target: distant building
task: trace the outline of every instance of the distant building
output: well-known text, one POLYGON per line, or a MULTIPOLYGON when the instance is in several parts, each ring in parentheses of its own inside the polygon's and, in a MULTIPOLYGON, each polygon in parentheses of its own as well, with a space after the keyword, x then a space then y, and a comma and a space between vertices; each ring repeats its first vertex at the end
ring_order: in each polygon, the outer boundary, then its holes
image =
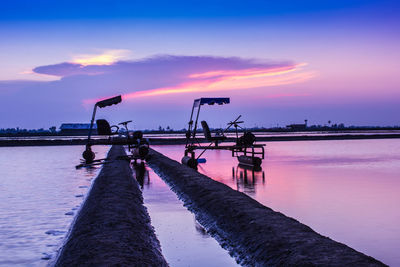
MULTIPOLYGON (((88 135, 90 127, 90 123, 63 123, 60 127, 60 134, 69 135, 88 135)), ((97 134, 97 128, 95 123, 93 126, 93 134, 97 134)))
POLYGON ((288 129, 293 130, 305 130, 307 127, 307 123, 308 119, 307 121, 306 119, 304 124, 291 124, 286 126, 288 129))

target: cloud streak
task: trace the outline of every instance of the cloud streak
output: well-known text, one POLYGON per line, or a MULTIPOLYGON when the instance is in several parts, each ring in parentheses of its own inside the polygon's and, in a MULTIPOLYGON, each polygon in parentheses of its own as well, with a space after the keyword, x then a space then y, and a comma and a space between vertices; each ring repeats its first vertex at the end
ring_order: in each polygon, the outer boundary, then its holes
MULTIPOLYGON (((217 71, 202 73, 198 73, 190 75, 189 78, 201 78, 204 80, 183 83, 174 87, 166 87, 149 90, 138 91, 123 95, 124 99, 129 99, 143 97, 171 94, 218 91, 235 90, 247 90, 262 87, 276 86, 303 82, 315 77, 315 72, 300 72, 291 74, 291 72, 297 71, 300 65, 293 65, 276 68, 254 69, 246 69, 239 71, 217 71)), ((92 100, 88 102, 94 102, 92 100)))

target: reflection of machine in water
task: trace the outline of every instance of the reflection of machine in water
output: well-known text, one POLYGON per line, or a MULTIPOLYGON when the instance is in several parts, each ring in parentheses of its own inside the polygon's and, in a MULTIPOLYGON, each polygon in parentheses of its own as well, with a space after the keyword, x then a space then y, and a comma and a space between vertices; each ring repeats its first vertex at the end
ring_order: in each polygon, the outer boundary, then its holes
POLYGON ((194 218, 194 223, 196 231, 204 238, 206 238, 210 237, 210 236, 207 232, 205 228, 199 223, 195 217, 194 218))
POLYGON ((144 162, 140 162, 140 163, 133 162, 132 165, 134 172, 136 180, 137 180, 141 187, 142 190, 145 183, 148 185, 150 184, 150 180, 149 171, 147 170, 144 162))
POLYGON ((236 168, 232 167, 232 179, 237 181, 236 182, 237 186, 237 190, 245 193, 254 194, 255 192, 255 188, 256 184, 262 181, 262 184, 265 184, 265 173, 262 169, 261 167, 253 167, 241 164, 239 164, 236 168))

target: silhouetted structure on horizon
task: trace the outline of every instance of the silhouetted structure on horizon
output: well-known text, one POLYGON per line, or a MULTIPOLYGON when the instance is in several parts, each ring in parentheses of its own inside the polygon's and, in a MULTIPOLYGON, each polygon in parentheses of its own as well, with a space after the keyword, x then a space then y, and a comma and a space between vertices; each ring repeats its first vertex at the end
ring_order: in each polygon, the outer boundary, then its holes
POLYGON ((304 124, 291 124, 286 126, 288 129, 293 130, 303 130, 307 129, 307 124, 308 120, 306 119, 304 124))
MULTIPOLYGON (((60 127, 60 134, 65 135, 88 135, 90 128, 90 123, 63 123, 60 127)), ((97 132, 96 127, 95 125, 93 130, 96 132, 95 134, 97 134, 97 132)))

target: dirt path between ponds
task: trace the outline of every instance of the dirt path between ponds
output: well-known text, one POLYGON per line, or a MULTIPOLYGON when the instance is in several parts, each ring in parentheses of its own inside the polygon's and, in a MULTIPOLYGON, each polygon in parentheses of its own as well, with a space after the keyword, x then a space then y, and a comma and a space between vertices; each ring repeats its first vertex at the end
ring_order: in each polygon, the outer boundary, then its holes
MULTIPOLYGON (((127 160, 115 160, 104 165, 100 173, 94 182, 89 194, 75 220, 66 241, 55 262, 54 266, 169 266, 161 253, 160 244, 155 235, 147 210, 143 205, 142 193, 137 182, 132 176, 132 171, 127 160)), ((112 160, 121 155, 126 155, 123 146, 113 146, 110 150, 107 157, 112 160)))
POLYGON ((250 197, 191 169, 151 149, 148 161, 149 166, 166 182, 191 211, 195 214, 196 218, 219 243, 228 250, 242 265, 253 266, 387 266, 373 258, 365 255, 345 245, 318 234, 309 227, 293 219, 262 205, 250 197))

